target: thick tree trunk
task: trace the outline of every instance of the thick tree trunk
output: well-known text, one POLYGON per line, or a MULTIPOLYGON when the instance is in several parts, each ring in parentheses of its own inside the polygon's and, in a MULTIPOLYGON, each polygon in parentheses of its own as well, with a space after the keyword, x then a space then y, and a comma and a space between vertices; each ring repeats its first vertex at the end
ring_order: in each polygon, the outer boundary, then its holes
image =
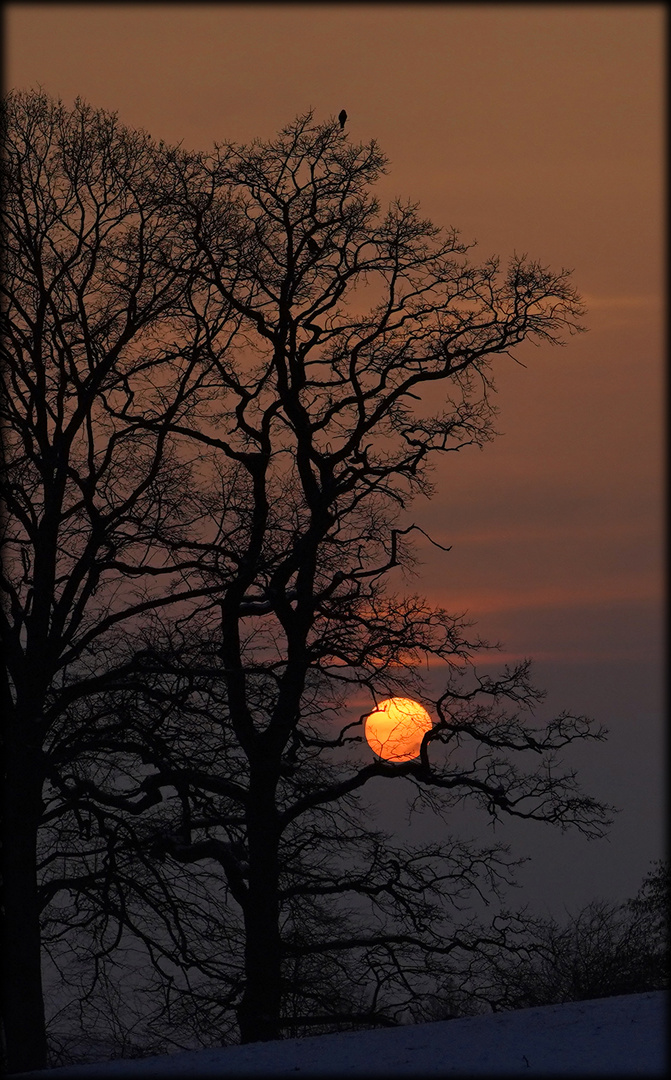
POLYGON ((275 799, 275 779, 266 777, 250 784, 250 805, 248 813, 249 887, 244 913, 245 927, 245 966, 246 984, 242 1000, 237 1011, 241 1041, 245 1043, 278 1039, 281 1035, 281 940, 279 922, 279 867, 275 799))
POLYGON ((38 752, 24 748, 19 751, 6 744, 2 833, 2 957, 1 998, 6 1071, 17 1072, 45 1068, 47 1050, 41 967, 40 914, 36 872, 37 832, 42 810, 42 775, 38 752))

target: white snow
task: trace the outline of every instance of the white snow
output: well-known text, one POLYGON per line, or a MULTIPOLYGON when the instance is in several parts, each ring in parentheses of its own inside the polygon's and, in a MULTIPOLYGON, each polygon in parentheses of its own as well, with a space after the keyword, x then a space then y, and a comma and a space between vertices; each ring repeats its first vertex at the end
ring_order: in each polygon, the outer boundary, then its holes
POLYGON ((125 1060, 21 1074, 25 1078, 74 1078, 152 1077, 322 1076, 444 1076, 507 1075, 516 1077, 554 1075, 609 1076, 666 1076, 666 992, 660 991, 385 1029, 334 1034, 181 1053, 138 1060, 125 1060))

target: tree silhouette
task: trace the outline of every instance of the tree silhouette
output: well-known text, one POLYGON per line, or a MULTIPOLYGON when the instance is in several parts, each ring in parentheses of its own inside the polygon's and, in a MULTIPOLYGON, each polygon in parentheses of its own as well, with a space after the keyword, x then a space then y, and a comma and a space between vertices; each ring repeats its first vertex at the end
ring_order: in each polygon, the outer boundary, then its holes
POLYGON ((199 380, 183 329, 184 275, 178 259, 179 233, 172 151, 122 127, 114 117, 78 101, 70 112, 41 93, 10 93, 2 106, 2 233, 4 260, 2 282, 2 559, 0 631, 5 659, 2 688, 4 727, 2 998, 5 1047, 11 1071, 44 1066, 46 1050, 40 969, 39 898, 36 871, 37 832, 44 814, 43 793, 49 771, 79 751, 70 736, 59 746, 58 731, 78 702, 133 671, 129 652, 119 661, 119 649, 130 624, 169 604, 196 598, 178 553, 179 536, 193 533, 200 511, 189 464, 176 458, 167 441, 166 417, 184 415, 197 398, 199 380), (138 398, 156 426, 139 428, 129 417, 138 398))
MULTIPOLYGON (((95 924, 93 953, 104 954, 128 932, 151 954, 207 981, 181 998, 184 1009, 206 1006, 214 1024, 234 1009, 243 1042, 332 1022, 389 1022, 416 992, 421 974, 479 951, 515 947, 516 921, 454 927, 449 911, 510 874, 510 861, 499 846, 480 851, 452 840, 411 850, 362 825, 358 799, 373 779, 403 785, 417 807, 445 816, 468 798, 492 818, 518 815, 601 836, 611 809, 582 793, 559 752, 575 740, 604 737, 586 718, 564 714, 546 725, 534 724, 531 709, 539 699, 525 662, 492 679, 478 675, 469 658, 482 645, 460 617, 391 585, 413 561, 411 500, 432 494, 427 471, 434 458, 492 438, 491 359, 527 339, 551 344, 576 327, 581 305, 568 277, 521 258, 470 264, 467 245, 421 218, 414 204, 396 202, 383 214, 370 190, 386 166, 377 145, 350 146, 336 125, 301 116, 269 143, 221 146, 210 156, 176 154, 78 105, 72 119, 39 101, 47 113, 5 165, 14 188, 7 213, 17 236, 7 298, 14 366, 5 395, 15 457, 3 491, 12 524, 6 633, 14 667, 6 688, 19 753, 31 756, 28 789, 7 786, 7 808, 31 852, 7 871, 29 898, 32 957, 37 958, 35 848, 38 824, 59 829, 59 867, 46 860, 39 886, 46 904, 58 894, 73 897, 69 924, 95 924), (374 758, 362 738, 362 720, 381 698, 398 693, 418 699, 437 719, 415 760, 395 764, 374 758), (32 608, 38 549, 51 566, 39 622, 32 608), (444 690, 431 700, 421 677, 425 660, 444 669, 444 690), (55 152, 63 195, 50 188, 42 165, 55 152), (45 371, 35 392, 23 341, 45 371), (28 270, 21 252, 39 226, 28 270), (49 215, 23 213, 24 204, 49 207, 49 215), (26 279, 30 301, 16 301, 26 279)), ((24 1049, 38 1025, 36 973, 32 1007, 26 1002, 14 1068, 41 1064, 44 1052, 24 1049)), ((19 99, 19 118, 36 107, 19 99)))
POLYGON ((555 919, 534 919, 525 934, 527 948, 512 960, 502 953, 494 956, 482 989, 484 998, 496 1009, 515 1009, 668 989, 668 966, 669 860, 657 864, 644 880, 635 898, 619 904, 596 898, 560 923, 555 919))
MULTIPOLYGON (((557 753, 576 739, 604 737, 587 719, 565 714, 538 729, 524 713, 539 699, 525 662, 494 679, 462 675, 475 646, 462 620, 416 595, 396 594, 386 584, 393 570, 410 566, 413 523, 404 514, 414 494, 430 494, 426 468, 433 457, 491 438, 489 360, 526 339, 556 343, 562 331, 575 329, 581 306, 567 276, 515 257, 503 272, 495 259, 471 266, 465 243, 420 218, 414 205, 397 202, 383 215, 369 190, 386 165, 376 145, 344 146, 334 124, 316 125, 308 113, 269 143, 220 147, 207 164, 213 194, 183 203, 199 268, 190 280, 190 304, 207 366, 219 374, 219 390, 198 424, 172 423, 172 434, 199 448, 202 463, 222 487, 212 506, 214 542, 199 554, 203 587, 220 590, 192 619, 192 656, 164 653, 156 668, 219 686, 215 704, 207 709, 207 751, 195 766, 178 735, 152 723, 153 747, 144 753, 154 769, 141 788, 179 791, 180 817, 154 848, 181 865, 217 864, 239 916, 244 962, 237 1013, 242 1041, 275 1038, 282 1033, 287 964, 294 958, 378 949, 398 968, 403 947, 434 957, 469 949, 467 940, 438 941, 422 904, 443 874, 438 868, 423 876, 421 886, 404 884, 412 856, 406 851, 378 877, 372 856, 357 885, 330 857, 336 835, 323 822, 347 822, 347 803, 375 777, 406 782, 417 804, 443 814, 469 797, 490 814, 533 818, 600 835, 610 809, 578 791, 573 770, 562 771, 557 753), (378 699, 398 691, 419 698, 438 718, 415 760, 397 764, 372 759, 362 743, 361 722, 378 699), (353 895, 389 895, 406 920, 401 929, 329 937, 319 917, 305 914, 321 897, 353 895), (431 702, 419 674, 424 659, 445 665, 445 692, 431 702), (365 693, 369 702, 358 719, 339 720, 352 697, 365 693), (218 327, 233 311, 241 319, 236 339, 218 327), (409 898, 414 889, 420 915, 414 916, 409 898)), ((426 865, 450 866, 449 848, 434 848, 426 865)), ((155 426, 134 413, 134 423, 155 426)))

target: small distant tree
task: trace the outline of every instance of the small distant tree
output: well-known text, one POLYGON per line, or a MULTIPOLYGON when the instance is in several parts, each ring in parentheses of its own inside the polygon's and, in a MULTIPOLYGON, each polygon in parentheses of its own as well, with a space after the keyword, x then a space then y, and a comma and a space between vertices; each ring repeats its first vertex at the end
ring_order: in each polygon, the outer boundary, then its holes
POLYGON ((494 965, 488 969, 487 993, 482 996, 494 1007, 512 1009, 660 990, 668 987, 669 864, 666 860, 657 863, 646 877, 635 898, 619 904, 598 900, 592 901, 566 921, 535 919, 531 922, 522 954, 513 961, 500 953, 494 965))
POLYGON ((671 896, 670 863, 668 859, 656 861, 644 879, 635 897, 626 902, 625 908, 639 919, 646 928, 646 932, 651 948, 662 958, 668 950, 669 928, 671 921, 671 896))
POLYGON ((669 930, 671 910, 671 895, 670 864, 668 859, 656 861, 644 879, 635 897, 627 901, 624 906, 625 915, 640 926, 644 937, 644 949, 645 965, 640 976, 640 988, 653 990, 669 988, 669 930))

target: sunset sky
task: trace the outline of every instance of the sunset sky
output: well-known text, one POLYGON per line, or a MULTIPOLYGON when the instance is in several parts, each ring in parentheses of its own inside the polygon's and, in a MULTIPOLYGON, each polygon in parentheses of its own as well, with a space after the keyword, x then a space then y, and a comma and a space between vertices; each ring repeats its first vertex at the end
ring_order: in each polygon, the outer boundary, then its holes
POLYGON ((495 365, 501 437, 483 449, 452 456, 435 471, 436 496, 417 506, 415 520, 451 552, 425 547, 416 587, 454 612, 468 610, 483 637, 503 643, 500 658, 536 657, 538 682, 549 690, 545 714, 565 708, 591 714, 612 730, 608 744, 585 747, 573 757, 588 790, 623 808, 607 842, 557 836, 547 827, 498 831, 535 857, 524 879, 527 899, 550 906, 585 902, 597 894, 620 899, 635 892, 651 861, 664 855, 663 712, 663 472, 664 468, 663 265, 665 5, 243 4, 9 4, 5 6, 5 87, 43 89, 69 106, 77 95, 166 141, 207 151, 215 141, 264 139, 311 106, 320 121, 347 109, 349 138, 359 143, 375 138, 390 159, 390 170, 377 189, 383 203, 397 194, 420 202, 423 214, 479 243, 473 258, 526 253, 553 268, 570 267, 587 307, 586 332, 562 348, 526 347, 517 354, 525 368, 502 356, 495 365))

